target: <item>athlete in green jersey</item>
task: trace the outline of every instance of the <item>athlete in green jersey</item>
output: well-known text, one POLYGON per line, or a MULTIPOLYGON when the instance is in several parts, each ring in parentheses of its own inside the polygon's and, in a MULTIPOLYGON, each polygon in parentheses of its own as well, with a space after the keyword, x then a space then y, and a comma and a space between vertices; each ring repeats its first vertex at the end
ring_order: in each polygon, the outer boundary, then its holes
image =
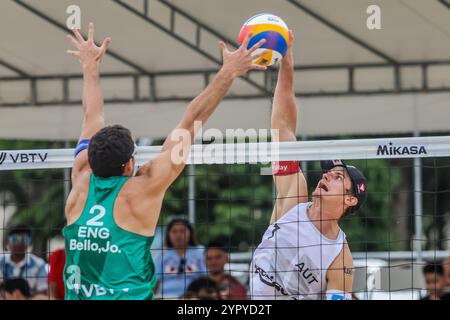
POLYGON ((67 224, 64 230, 66 249, 66 263, 64 274, 67 299, 152 299, 155 282, 154 265, 150 250, 159 216, 165 191, 183 170, 192 143, 195 137, 194 122, 201 124, 209 118, 231 86, 234 79, 253 69, 266 70, 264 66, 255 65, 252 61, 265 53, 254 54, 255 50, 264 44, 264 39, 247 50, 250 34, 240 48, 231 53, 221 41, 223 65, 213 80, 188 106, 180 122, 167 138, 159 155, 145 165, 133 176, 135 164, 135 145, 129 130, 119 125, 105 127, 103 101, 100 83, 99 66, 112 39, 106 38, 100 48, 94 43, 94 26, 90 23, 87 41, 82 37, 78 30, 73 30, 75 37, 68 36, 77 50, 67 52, 80 60, 83 70, 83 120, 82 131, 75 155, 71 178, 72 189, 67 200, 65 211, 67 224))

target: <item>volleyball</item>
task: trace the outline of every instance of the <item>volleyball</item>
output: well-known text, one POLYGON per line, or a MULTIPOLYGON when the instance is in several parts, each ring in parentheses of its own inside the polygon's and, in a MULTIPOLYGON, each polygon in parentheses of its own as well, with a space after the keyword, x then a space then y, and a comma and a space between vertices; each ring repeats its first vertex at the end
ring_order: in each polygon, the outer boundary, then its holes
POLYGON ((265 49, 268 52, 254 62, 261 65, 271 66, 282 59, 286 53, 289 40, 289 30, 287 24, 279 17, 272 14, 264 13, 263 14, 259 14, 252 17, 245 22, 240 31, 238 39, 238 43, 241 44, 247 35, 251 32, 253 33, 247 48, 250 48, 262 39, 266 39, 266 43, 254 52, 257 53, 265 49))

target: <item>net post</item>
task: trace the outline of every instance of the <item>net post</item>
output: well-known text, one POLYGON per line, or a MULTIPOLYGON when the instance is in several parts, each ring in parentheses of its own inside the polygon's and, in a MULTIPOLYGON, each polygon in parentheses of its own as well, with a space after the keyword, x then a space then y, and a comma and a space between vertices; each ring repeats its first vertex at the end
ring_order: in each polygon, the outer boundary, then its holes
MULTIPOLYGON (((64 171, 64 203, 62 204, 65 204, 69 194, 71 186, 70 175, 70 170, 69 168, 65 168, 64 171)), ((67 139, 64 144, 65 148, 70 148, 70 143, 67 139)))
MULTIPOLYGON (((414 159, 414 214, 415 237, 414 249, 417 253, 416 259, 416 263, 419 263, 423 262, 422 251, 422 238, 423 218, 422 213, 423 209, 422 196, 422 173, 421 169, 422 165, 422 159, 416 156, 414 159)), ((419 132, 417 130, 414 134, 415 136, 419 136, 419 132)))

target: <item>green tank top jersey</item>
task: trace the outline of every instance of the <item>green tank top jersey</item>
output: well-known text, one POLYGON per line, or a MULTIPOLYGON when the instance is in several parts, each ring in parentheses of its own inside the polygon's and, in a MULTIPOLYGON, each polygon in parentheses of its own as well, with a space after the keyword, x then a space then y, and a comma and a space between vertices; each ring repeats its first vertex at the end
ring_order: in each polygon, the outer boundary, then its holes
POLYGON ((64 272, 65 294, 66 300, 136 300, 153 299, 153 288, 156 282, 154 261, 150 250, 154 237, 148 237, 127 231, 116 225, 113 216, 114 203, 120 190, 129 177, 118 177, 100 178, 91 174, 89 186, 89 191, 85 207, 79 219, 74 223, 65 227, 63 233, 65 237, 66 261, 64 272))

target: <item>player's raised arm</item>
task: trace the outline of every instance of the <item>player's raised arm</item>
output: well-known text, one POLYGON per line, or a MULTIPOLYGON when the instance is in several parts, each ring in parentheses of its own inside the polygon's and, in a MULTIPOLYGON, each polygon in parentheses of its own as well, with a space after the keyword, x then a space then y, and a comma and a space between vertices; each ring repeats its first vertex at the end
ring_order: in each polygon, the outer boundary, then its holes
POLYGON ((100 47, 95 44, 94 37, 94 25, 90 22, 89 27, 88 37, 86 41, 77 29, 73 30, 74 36, 68 35, 69 40, 77 50, 68 50, 67 53, 77 58, 81 64, 83 72, 83 119, 82 128, 76 152, 76 157, 72 171, 72 180, 76 179, 77 175, 82 171, 89 168, 87 157, 87 150, 88 140, 98 131, 104 127, 104 102, 101 88, 99 68, 105 53, 111 41, 110 37, 105 39, 100 47))
POLYGON ((174 181, 184 168, 191 146, 195 138, 194 123, 204 124, 209 118, 223 99, 236 78, 243 75, 252 69, 261 70, 265 70, 266 67, 254 63, 254 60, 263 55, 264 51, 257 54, 253 52, 264 44, 266 40, 261 40, 251 48, 247 50, 247 45, 250 40, 251 34, 249 34, 240 48, 234 51, 229 51, 223 42, 219 43, 222 49, 223 61, 223 65, 213 80, 188 106, 180 121, 164 142, 161 154, 139 171, 138 175, 146 174, 152 177, 153 181, 159 181, 159 185, 163 191, 174 181))
MULTIPOLYGON (((297 108, 296 104, 294 86, 294 66, 292 46, 294 40, 292 31, 290 31, 290 39, 285 57, 282 59, 275 91, 272 110, 271 128, 278 133, 273 136, 273 140, 282 142, 289 141, 296 141, 297 108)), ((298 203, 307 201, 307 188, 306 181, 302 173, 297 161, 283 161, 274 165, 274 179, 277 191, 277 199, 270 222, 273 223, 286 213, 287 211, 298 203)))

